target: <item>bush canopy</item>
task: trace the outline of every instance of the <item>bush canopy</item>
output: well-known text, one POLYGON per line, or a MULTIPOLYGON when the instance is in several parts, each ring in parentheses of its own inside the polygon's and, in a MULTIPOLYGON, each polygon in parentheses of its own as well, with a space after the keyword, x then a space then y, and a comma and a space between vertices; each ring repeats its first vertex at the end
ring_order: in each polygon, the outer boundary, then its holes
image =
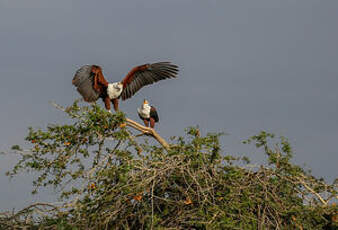
POLYGON ((111 114, 97 106, 81 107, 75 102, 72 106, 65 108, 55 105, 71 118, 70 123, 61 125, 57 124, 49 125, 44 129, 30 129, 26 139, 31 148, 23 149, 19 145, 13 146, 13 151, 22 157, 8 174, 10 178, 24 171, 34 172, 33 193, 37 193, 41 187, 51 186, 59 192, 60 203, 35 203, 17 212, 0 213, 0 229, 337 229, 337 208, 335 204, 337 197, 337 187, 313 176, 310 172, 291 162, 293 150, 285 137, 275 138, 273 134, 263 131, 245 141, 244 144, 254 144, 267 157, 267 165, 253 166, 248 158, 224 154, 219 141, 220 133, 209 133, 203 136, 197 127, 189 127, 182 137, 172 137, 168 143, 155 132, 126 118, 122 112, 111 114))

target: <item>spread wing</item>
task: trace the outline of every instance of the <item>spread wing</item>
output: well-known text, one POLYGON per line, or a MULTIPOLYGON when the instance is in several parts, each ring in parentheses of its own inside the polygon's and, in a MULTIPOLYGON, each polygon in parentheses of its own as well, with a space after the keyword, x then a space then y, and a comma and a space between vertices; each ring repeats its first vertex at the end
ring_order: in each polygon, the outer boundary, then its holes
POLYGON ((77 91, 81 94, 85 101, 89 102, 93 102, 97 100, 108 85, 108 82, 104 79, 101 68, 99 66, 93 65, 85 65, 83 66, 77 70, 72 81, 72 84, 77 87, 77 91))
POLYGON ((125 100, 131 97, 140 89, 144 86, 155 83, 155 82, 166 79, 175 78, 177 77, 178 70, 178 66, 174 65, 169 62, 158 62, 160 63, 147 64, 135 67, 130 71, 122 81, 123 85, 123 90, 121 94, 122 99, 125 100))

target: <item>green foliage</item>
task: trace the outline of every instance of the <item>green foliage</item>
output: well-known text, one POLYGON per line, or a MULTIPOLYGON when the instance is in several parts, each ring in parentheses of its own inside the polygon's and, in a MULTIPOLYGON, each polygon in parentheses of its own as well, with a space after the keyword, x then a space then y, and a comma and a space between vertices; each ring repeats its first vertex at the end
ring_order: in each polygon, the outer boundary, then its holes
POLYGON ((334 229, 337 225, 337 207, 328 201, 337 196, 336 188, 315 177, 290 161, 293 153, 288 140, 283 137, 276 141, 274 135, 263 131, 244 142, 251 143, 262 149, 268 160, 269 165, 255 168, 249 167, 250 158, 246 157, 241 158, 223 154, 219 141, 220 134, 210 133, 202 137, 198 128, 188 127, 185 137, 172 137, 169 151, 161 147, 149 144, 146 137, 145 143, 129 130, 120 125, 126 121, 123 113, 110 114, 96 106, 91 108, 80 107, 75 103, 65 112, 74 120, 70 125, 50 125, 44 130, 35 130, 30 128, 26 140, 32 144, 30 151, 23 151, 18 147, 12 148, 22 154, 22 158, 7 175, 13 176, 22 171, 33 171, 37 176, 33 183, 35 192, 42 186, 50 186, 61 189, 60 198, 64 200, 64 205, 48 209, 45 216, 35 212, 35 206, 30 207, 14 215, 0 217, 0 225, 7 226, 29 227, 33 229, 325 229, 334 229))

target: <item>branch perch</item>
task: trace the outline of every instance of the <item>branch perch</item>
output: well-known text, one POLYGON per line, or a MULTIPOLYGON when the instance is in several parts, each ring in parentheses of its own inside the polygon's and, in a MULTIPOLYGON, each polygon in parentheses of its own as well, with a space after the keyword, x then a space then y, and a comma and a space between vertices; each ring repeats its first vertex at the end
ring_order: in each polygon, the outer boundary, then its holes
POLYGON ((170 149, 170 145, 153 129, 148 127, 146 127, 128 118, 126 118, 127 124, 127 126, 131 127, 135 129, 144 133, 144 134, 148 134, 154 137, 167 151, 170 149))

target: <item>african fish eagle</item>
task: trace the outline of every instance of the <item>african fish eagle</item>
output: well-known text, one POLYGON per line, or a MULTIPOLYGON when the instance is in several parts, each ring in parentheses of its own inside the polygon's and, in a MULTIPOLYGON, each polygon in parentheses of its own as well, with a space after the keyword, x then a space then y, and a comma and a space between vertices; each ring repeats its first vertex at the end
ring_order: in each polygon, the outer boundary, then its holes
POLYGON ((150 123, 150 127, 153 128, 154 128, 156 122, 159 122, 159 117, 155 107, 154 106, 150 106, 147 100, 144 100, 144 101, 141 107, 137 109, 140 119, 143 120, 146 127, 149 127, 149 121, 150 123))
POLYGON ((104 101, 105 107, 110 113, 111 104, 109 103, 113 102, 115 111, 119 110, 118 109, 119 98, 125 100, 131 97, 144 86, 154 83, 158 81, 177 77, 178 67, 168 62, 159 62, 157 63, 140 65, 133 68, 120 82, 108 83, 104 77, 100 66, 94 65, 85 65, 77 70, 72 81, 72 84, 77 87, 77 90, 82 96, 85 101, 91 103, 95 102, 100 98, 104 101))

